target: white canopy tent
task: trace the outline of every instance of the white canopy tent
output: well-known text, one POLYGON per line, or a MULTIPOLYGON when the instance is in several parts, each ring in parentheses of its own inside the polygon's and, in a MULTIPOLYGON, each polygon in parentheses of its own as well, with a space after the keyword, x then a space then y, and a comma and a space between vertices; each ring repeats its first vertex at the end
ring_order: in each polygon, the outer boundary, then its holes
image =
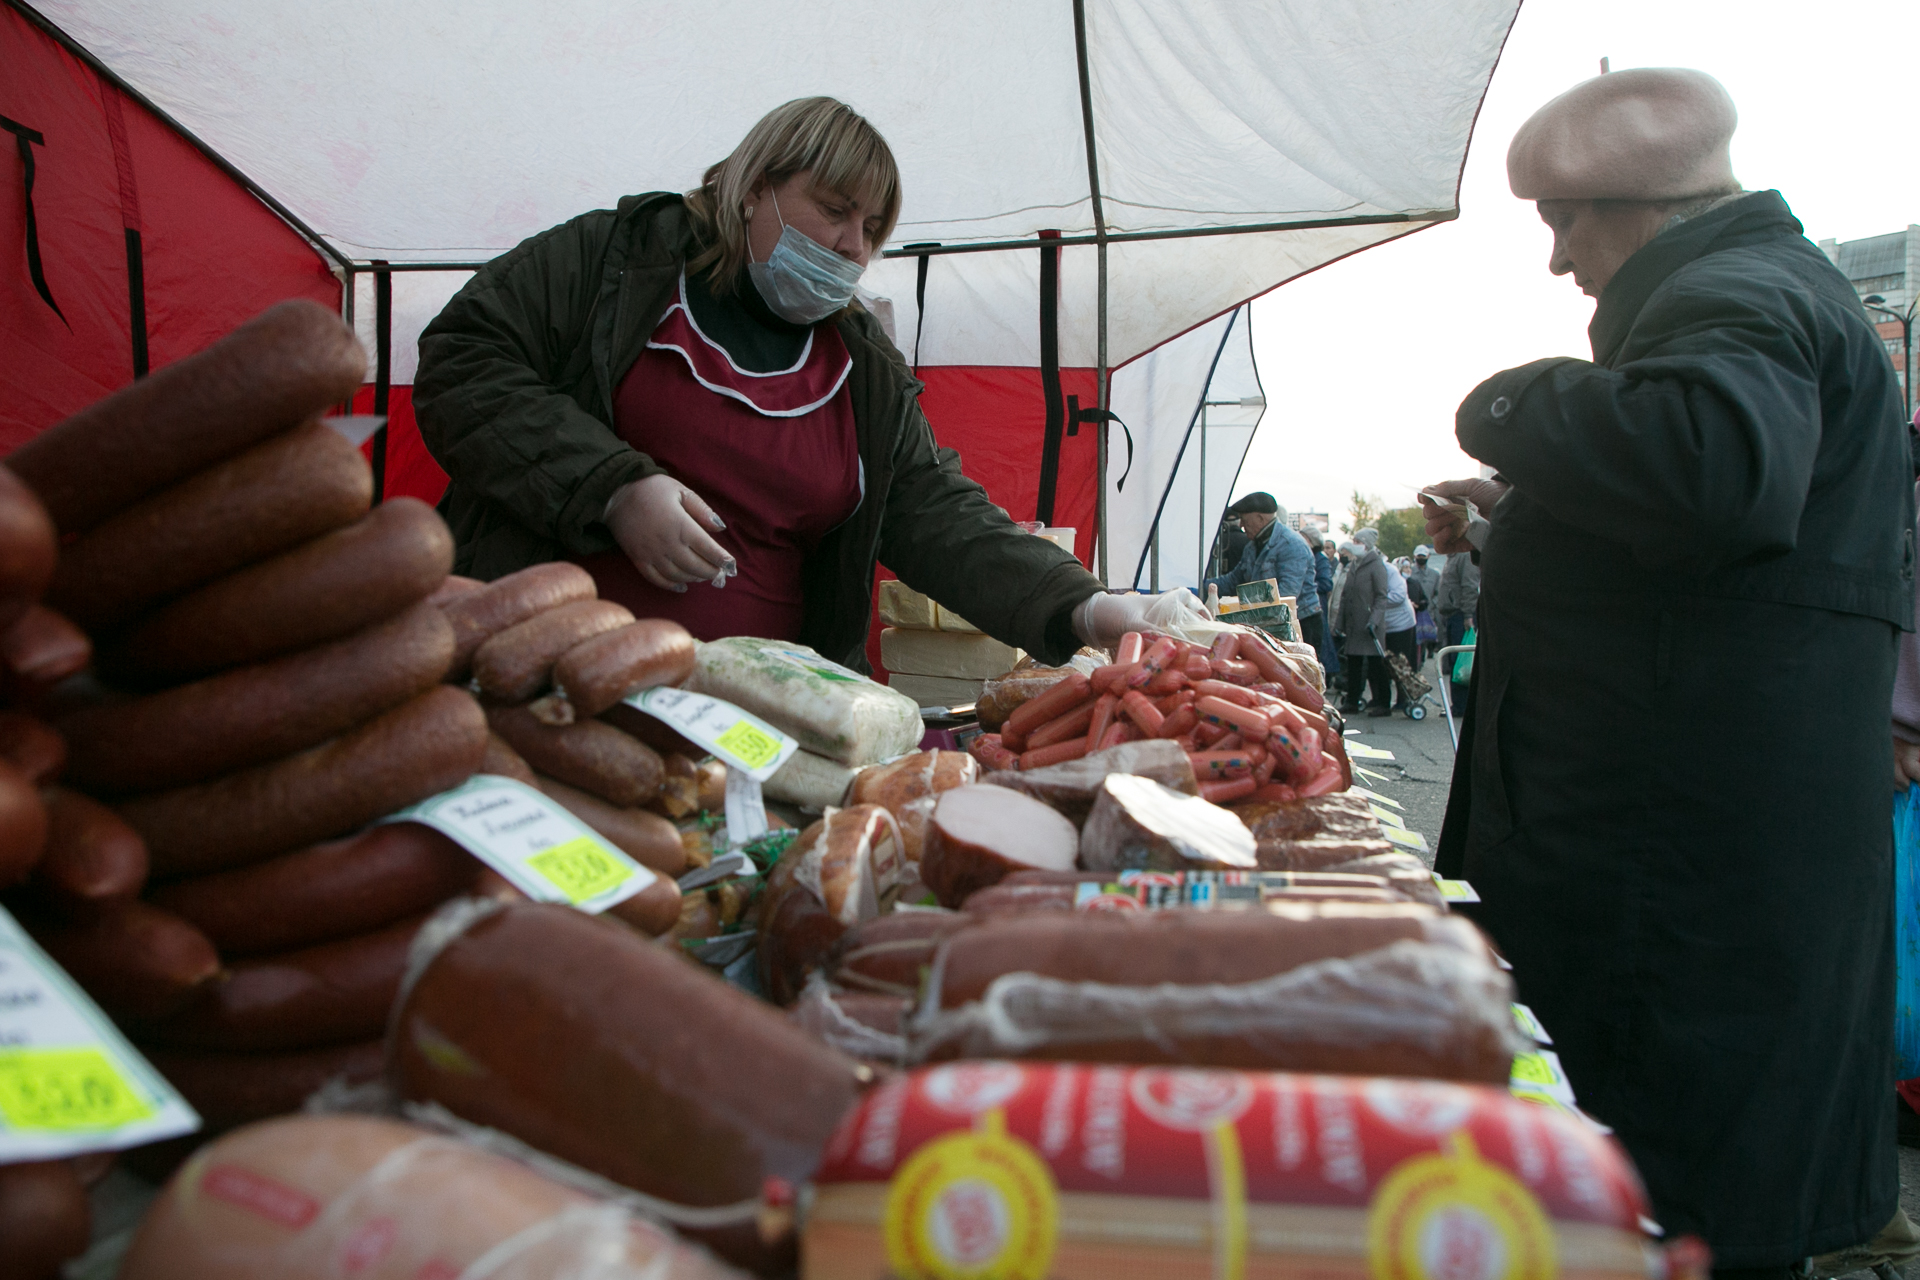
MULTIPOLYGON (((472 268, 536 232, 637 190, 689 188, 770 106, 797 96, 832 93, 867 115, 889 139, 904 170, 904 216, 864 287, 891 300, 897 336, 932 385, 944 370, 1084 369, 1096 391, 1130 426, 1138 456, 1124 492, 1102 456, 1084 483, 1086 524, 1118 517, 1098 556, 1117 585, 1130 585, 1154 515, 1176 479, 1193 417, 1235 306, 1342 256, 1453 217, 1470 130, 1519 0, 1057 0, 978 0, 966 6, 851 0, 705 0, 701 3, 307 0, 34 0, 38 13, 125 86, 240 174, 353 282, 345 301, 371 343, 375 272, 393 282, 390 381, 410 382, 417 333, 472 268), (1059 233, 1057 353, 1044 340, 1039 316, 1042 232, 1059 233)), ((972 425, 955 417, 935 429, 965 454, 972 425)), ((1162 529, 1162 582, 1181 580, 1173 557, 1162 529)), ((1228 495, 1210 474, 1207 504, 1228 495)))

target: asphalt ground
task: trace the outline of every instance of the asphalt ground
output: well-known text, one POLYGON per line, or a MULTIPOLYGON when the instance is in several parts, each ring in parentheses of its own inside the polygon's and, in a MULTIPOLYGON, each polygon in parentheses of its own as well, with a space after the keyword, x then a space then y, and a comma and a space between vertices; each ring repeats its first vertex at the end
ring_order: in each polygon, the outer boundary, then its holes
MULTIPOLYGON (((1436 687, 1426 702, 1427 718, 1416 722, 1400 711, 1384 717, 1369 717, 1364 710, 1347 718, 1348 742, 1393 752, 1393 761, 1354 758, 1356 783, 1398 802, 1405 827, 1424 836, 1429 850, 1423 857, 1430 865, 1443 820, 1455 756, 1444 713, 1435 662, 1428 660, 1422 673, 1436 687), (1364 778, 1356 769, 1370 769, 1379 779, 1364 778)), ((1901 1205, 1911 1219, 1920 1224, 1920 1150, 1903 1147, 1899 1150, 1901 1174, 1901 1205)), ((1907 1280, 1920 1280, 1920 1258, 1899 1268, 1907 1280)), ((1872 1270, 1849 1272, 1846 1280, 1877 1280, 1872 1270)), ((1889 1086, 1889 1123, 1893 1117, 1891 1091, 1889 1086)), ((1571 1082, 1577 1096, 1580 1082, 1575 1077, 1571 1082)))

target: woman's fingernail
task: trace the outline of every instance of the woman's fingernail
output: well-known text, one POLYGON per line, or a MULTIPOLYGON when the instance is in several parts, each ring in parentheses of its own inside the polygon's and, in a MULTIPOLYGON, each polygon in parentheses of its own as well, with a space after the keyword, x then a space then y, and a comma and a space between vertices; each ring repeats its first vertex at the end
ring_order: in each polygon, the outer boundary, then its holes
POLYGON ((712 525, 716 531, 724 531, 727 527, 724 521, 716 514, 711 516, 712 525))
POLYGON ((677 593, 685 593, 688 587, 684 584, 672 584, 670 589, 677 593))

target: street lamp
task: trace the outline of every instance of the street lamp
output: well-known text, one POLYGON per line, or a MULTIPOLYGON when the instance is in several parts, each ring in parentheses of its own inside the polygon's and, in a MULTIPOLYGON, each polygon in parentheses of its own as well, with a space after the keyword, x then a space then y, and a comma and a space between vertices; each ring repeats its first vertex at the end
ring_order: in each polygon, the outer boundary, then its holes
POLYGON ((1907 420, 1912 421, 1914 410, 1914 400, 1912 354, 1912 331, 1917 311, 1920 311, 1920 295, 1916 297, 1903 314, 1885 306, 1885 297, 1876 294, 1863 297, 1862 302, 1868 309, 1882 313, 1899 323, 1902 329, 1902 356, 1901 377, 1907 420))

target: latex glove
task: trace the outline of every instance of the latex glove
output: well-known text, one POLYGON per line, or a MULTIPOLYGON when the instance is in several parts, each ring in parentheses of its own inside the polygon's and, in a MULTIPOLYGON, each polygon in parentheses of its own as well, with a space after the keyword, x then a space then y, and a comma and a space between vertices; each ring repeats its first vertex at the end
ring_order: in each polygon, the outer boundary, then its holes
POLYGON ((1425 516, 1425 528, 1434 549, 1441 554, 1465 553, 1473 550, 1484 540, 1487 514, 1508 491, 1509 486, 1497 480, 1475 478, 1440 482, 1426 487, 1419 499, 1425 516), (1424 496, 1427 491, 1443 497, 1463 500, 1463 504, 1439 504, 1424 496))
MULTIPOLYGON (((1112 651, 1127 632, 1158 630, 1148 619, 1149 611, 1162 595, 1101 593, 1091 596, 1075 608, 1072 619, 1073 629, 1084 645, 1112 651)), ((1183 607, 1205 618, 1212 618, 1204 604, 1187 589, 1180 588, 1176 591, 1184 597, 1183 607)))
POLYGON ((1909 783, 1920 781, 1920 744, 1910 743, 1895 737, 1892 741, 1894 757, 1894 775, 1897 789, 1904 791, 1909 783))
POLYGON ((609 502, 604 519, 619 546, 647 582, 664 589, 683 593, 689 581, 711 581, 717 587, 738 570, 734 558, 707 531, 724 532, 726 525, 695 492, 663 472, 620 488, 609 502))

